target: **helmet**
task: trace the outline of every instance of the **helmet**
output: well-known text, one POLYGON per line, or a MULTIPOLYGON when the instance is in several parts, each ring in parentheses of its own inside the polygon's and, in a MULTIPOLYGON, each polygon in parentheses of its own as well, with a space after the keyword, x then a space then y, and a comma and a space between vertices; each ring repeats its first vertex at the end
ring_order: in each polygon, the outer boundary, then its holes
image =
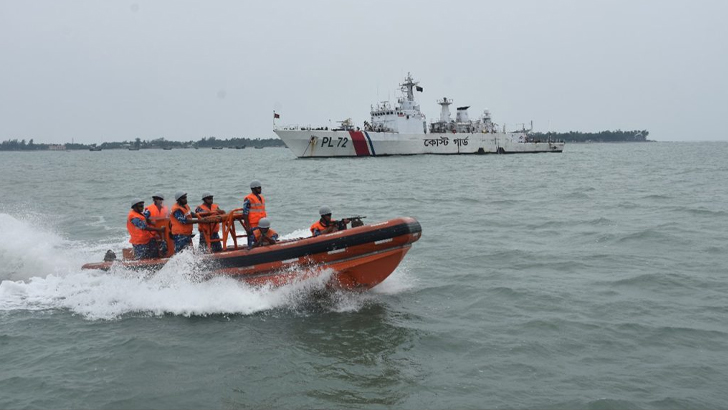
POLYGON ((324 215, 331 214, 332 213, 331 209, 327 206, 323 206, 319 208, 319 213, 322 217, 324 215))
POLYGON ((213 197, 213 194, 209 192, 206 192, 202 194, 202 198, 200 199, 204 200, 204 199, 209 197, 213 197))
POLYGON ((162 194, 158 192, 152 195, 152 198, 159 198, 163 200, 164 200, 164 198, 163 194, 162 194))
POLYGON ((250 187, 251 189, 256 188, 260 188, 261 186, 261 185, 260 181, 256 180, 255 180, 250 183, 250 187))
POLYGON ((261 218, 258 224, 259 229, 260 228, 266 229, 270 228, 270 222, 268 218, 261 218))
POLYGON ((133 198, 131 202, 131 208, 133 208, 136 204, 143 203, 144 201, 143 199, 139 198, 133 198))
POLYGON ((175 200, 179 200, 182 197, 187 195, 187 193, 183 191, 179 191, 175 193, 175 200))

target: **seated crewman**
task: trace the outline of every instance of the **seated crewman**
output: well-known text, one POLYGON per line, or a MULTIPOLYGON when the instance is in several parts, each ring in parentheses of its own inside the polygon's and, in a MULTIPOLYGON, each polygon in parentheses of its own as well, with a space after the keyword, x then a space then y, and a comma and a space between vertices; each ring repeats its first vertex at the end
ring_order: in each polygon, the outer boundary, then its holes
POLYGON ((252 230, 253 232, 253 239, 252 244, 250 248, 275 244, 278 240, 278 236, 277 232, 270 228, 270 222, 268 218, 263 218, 258 222, 258 226, 252 230))
POLYGON ((313 224, 310 228, 313 237, 338 231, 346 229, 346 225, 350 222, 348 219, 343 219, 340 224, 339 221, 331 221, 332 211, 328 206, 323 206, 319 209, 319 213, 321 217, 320 220, 313 224))

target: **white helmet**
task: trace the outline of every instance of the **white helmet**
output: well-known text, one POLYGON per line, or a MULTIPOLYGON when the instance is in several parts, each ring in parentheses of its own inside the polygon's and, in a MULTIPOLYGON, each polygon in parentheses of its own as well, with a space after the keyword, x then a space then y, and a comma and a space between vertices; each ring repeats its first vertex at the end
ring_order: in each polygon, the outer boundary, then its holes
POLYGON ((327 206, 323 206, 319 208, 319 213, 322 217, 324 215, 331 214, 332 213, 331 209, 327 206))
POLYGON ((140 203, 144 203, 144 200, 140 198, 133 198, 131 202, 131 208, 132 208, 136 205, 140 203))
POLYGON ((202 198, 201 199, 203 200, 208 197, 213 197, 213 194, 209 192, 206 192, 202 194, 202 198))
POLYGON ((187 193, 183 191, 177 191, 175 195, 175 200, 179 200, 182 197, 187 195, 187 193))
POLYGON ((260 188, 261 186, 261 185, 260 181, 256 180, 255 180, 250 183, 250 187, 251 189, 256 188, 260 188))
POLYGON ((152 195, 152 198, 159 198, 163 200, 164 200, 164 198, 163 194, 162 194, 158 192, 152 195))
POLYGON ((270 222, 268 218, 263 218, 259 220, 258 226, 259 228, 268 229, 270 228, 270 222))

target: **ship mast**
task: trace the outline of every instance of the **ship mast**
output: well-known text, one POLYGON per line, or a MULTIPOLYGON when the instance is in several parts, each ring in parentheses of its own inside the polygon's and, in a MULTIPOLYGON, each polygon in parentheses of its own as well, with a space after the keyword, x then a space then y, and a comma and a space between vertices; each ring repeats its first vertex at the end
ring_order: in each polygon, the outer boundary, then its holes
POLYGON ((407 76, 404 83, 400 84, 402 92, 406 95, 407 101, 414 101, 414 95, 413 88, 420 82, 415 82, 412 77, 410 73, 408 72, 407 76))

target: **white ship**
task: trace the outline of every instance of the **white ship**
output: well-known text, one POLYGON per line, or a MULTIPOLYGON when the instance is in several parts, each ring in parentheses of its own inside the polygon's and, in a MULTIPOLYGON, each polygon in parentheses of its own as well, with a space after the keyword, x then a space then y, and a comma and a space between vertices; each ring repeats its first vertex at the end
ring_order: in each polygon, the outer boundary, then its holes
MULTIPOLYGON (((297 157, 348 157, 435 154, 499 154, 563 152, 564 142, 533 140, 524 126, 521 131, 509 132, 492 122, 490 112, 486 109, 478 120, 471 120, 468 115, 468 106, 458 107, 455 120, 452 120, 449 107, 453 101, 447 98, 437 101, 441 108, 439 121, 432 122, 428 128, 426 119, 414 97, 414 90, 423 91, 409 73, 401 85, 402 94, 396 107, 391 107, 390 102, 383 102, 371 107, 371 120, 364 122, 363 127, 356 127, 350 119, 341 122, 338 128, 296 126, 274 127, 274 131, 297 157)), ((274 120, 279 116, 274 113, 274 120)))

